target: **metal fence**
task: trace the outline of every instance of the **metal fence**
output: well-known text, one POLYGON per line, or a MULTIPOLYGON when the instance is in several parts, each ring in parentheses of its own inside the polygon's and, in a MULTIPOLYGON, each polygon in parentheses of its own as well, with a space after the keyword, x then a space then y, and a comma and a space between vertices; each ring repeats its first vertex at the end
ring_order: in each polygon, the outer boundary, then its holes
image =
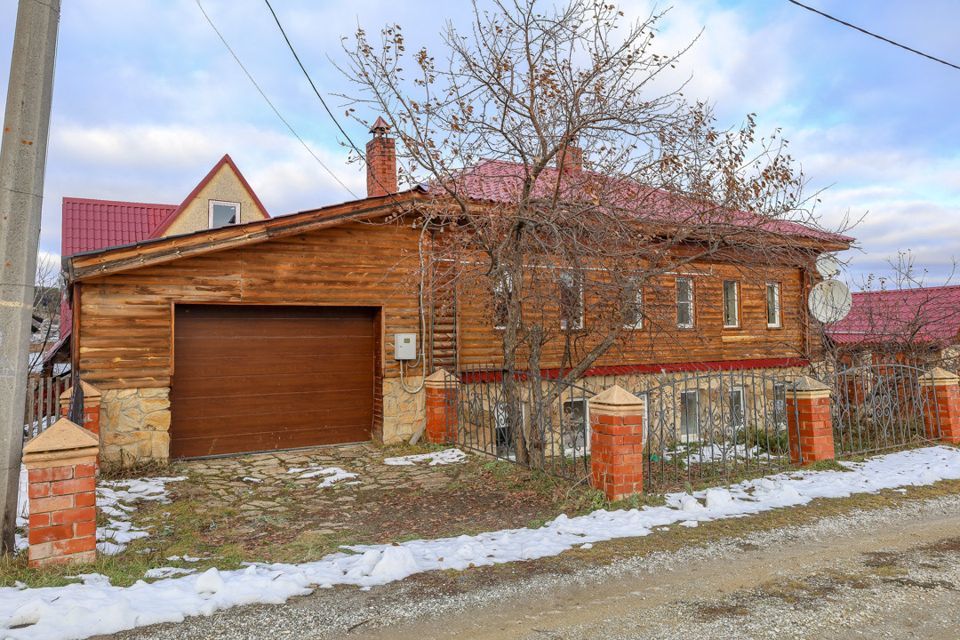
POLYGON ((699 485, 734 480, 746 476, 777 472, 790 466, 787 406, 787 395, 795 378, 770 372, 752 371, 721 371, 712 370, 660 376, 643 381, 631 391, 645 400, 645 490, 653 492, 679 490, 699 485))
MULTIPOLYGON (((790 464, 786 395, 793 378, 753 371, 708 371, 650 377, 629 389, 645 400, 645 490, 656 492, 683 489, 690 486, 781 470, 790 464)), ((602 389, 493 368, 477 367, 460 371, 457 394, 448 394, 451 415, 456 415, 455 441, 458 446, 577 481, 590 476, 590 398, 602 389)), ((630 388, 629 381, 621 381, 621 385, 630 388)))
POLYGON ((940 437, 939 412, 937 406, 927 407, 928 403, 936 403, 936 395, 923 393, 919 381, 925 370, 909 364, 895 363, 882 363, 824 371, 824 381, 832 388, 831 405, 835 447, 838 456, 847 457, 926 444, 940 437), (925 426, 925 412, 934 423, 925 426))
POLYGON ((454 410, 458 422, 454 438, 458 446, 576 481, 585 479, 590 475, 588 399, 595 394, 584 386, 567 384, 555 379, 530 377, 527 373, 486 367, 476 367, 461 370, 454 410))

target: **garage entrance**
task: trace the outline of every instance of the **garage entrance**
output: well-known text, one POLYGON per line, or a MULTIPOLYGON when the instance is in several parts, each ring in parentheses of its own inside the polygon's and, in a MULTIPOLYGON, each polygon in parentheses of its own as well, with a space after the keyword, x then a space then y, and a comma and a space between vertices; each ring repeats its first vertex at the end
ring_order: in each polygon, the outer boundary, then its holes
POLYGON ((179 305, 175 307, 174 344, 174 371, 171 386, 171 456, 181 458, 363 441, 370 439, 373 424, 378 335, 377 309, 370 308, 334 307, 179 305))

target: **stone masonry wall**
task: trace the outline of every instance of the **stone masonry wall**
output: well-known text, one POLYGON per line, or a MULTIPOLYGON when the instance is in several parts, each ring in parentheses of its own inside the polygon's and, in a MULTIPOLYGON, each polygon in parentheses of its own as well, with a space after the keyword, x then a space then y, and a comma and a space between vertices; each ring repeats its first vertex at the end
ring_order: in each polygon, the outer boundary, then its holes
MULTIPOLYGON (((422 388, 418 393, 411 394, 403 390, 398 379, 383 379, 383 444, 395 444, 408 440, 412 434, 424 424, 425 418, 425 392, 422 388)), ((404 379, 408 388, 416 388, 420 386, 422 381, 422 377, 412 377, 404 379)))
POLYGON ((169 457, 169 432, 171 420, 169 393, 168 388, 140 388, 138 389, 104 390, 101 401, 101 458, 105 463, 127 465, 147 460, 166 461, 169 457))

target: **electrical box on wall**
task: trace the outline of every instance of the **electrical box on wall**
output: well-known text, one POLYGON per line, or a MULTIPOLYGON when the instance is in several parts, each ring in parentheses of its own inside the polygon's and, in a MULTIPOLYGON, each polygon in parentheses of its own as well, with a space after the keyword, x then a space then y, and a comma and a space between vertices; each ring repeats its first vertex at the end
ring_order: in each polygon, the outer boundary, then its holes
POLYGON ((417 334, 413 333, 396 333, 394 339, 395 359, 400 361, 407 360, 412 360, 416 359, 417 344, 417 334))

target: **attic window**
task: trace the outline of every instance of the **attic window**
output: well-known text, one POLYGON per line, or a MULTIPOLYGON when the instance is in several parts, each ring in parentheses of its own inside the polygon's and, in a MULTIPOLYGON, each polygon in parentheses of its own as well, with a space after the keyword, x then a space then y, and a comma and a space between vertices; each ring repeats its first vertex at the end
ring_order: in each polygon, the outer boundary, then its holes
POLYGON ((209 200, 209 228, 216 228, 224 226, 238 224, 240 216, 240 203, 214 200, 209 200))

